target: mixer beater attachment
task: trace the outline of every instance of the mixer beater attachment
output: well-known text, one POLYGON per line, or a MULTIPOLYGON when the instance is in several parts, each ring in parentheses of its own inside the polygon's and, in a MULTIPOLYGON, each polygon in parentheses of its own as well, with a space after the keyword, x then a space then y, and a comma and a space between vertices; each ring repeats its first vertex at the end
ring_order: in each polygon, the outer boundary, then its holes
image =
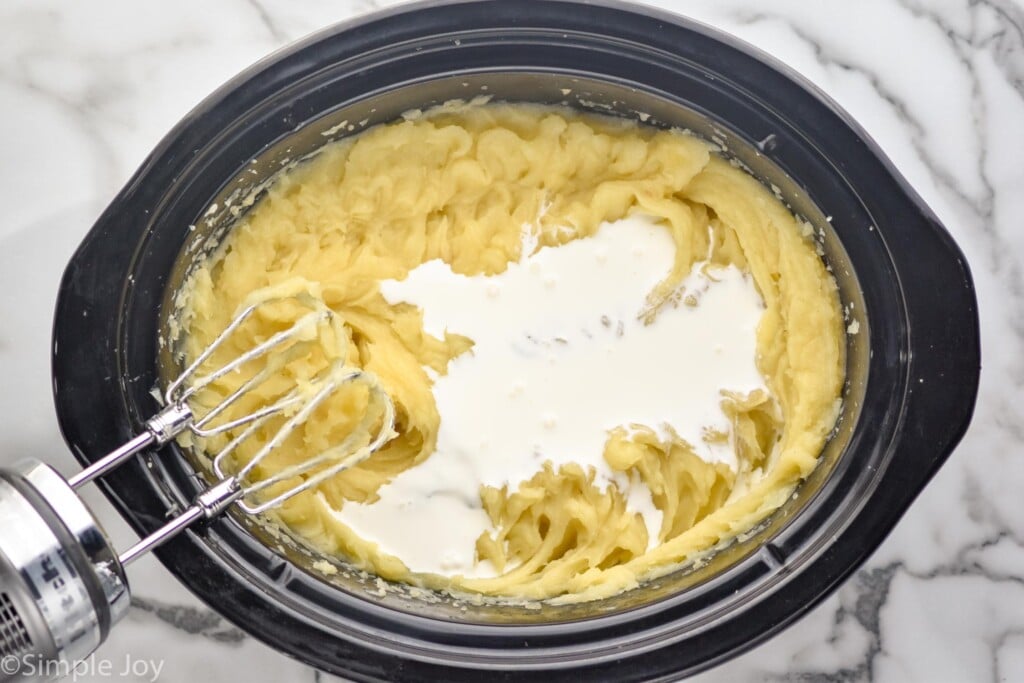
POLYGON ((0 472, 0 658, 19 658, 24 662, 14 680, 43 680, 65 672, 104 642, 110 627, 128 610, 129 590, 123 567, 199 520, 217 517, 235 503, 248 514, 259 514, 367 459, 395 437, 395 405, 372 373, 345 364, 343 352, 322 371, 251 412, 229 418, 230 408, 279 377, 289 363, 308 354, 322 333, 330 333, 339 344, 346 339, 341 321, 323 302, 308 294, 263 299, 245 307, 164 392, 164 408, 144 423, 144 431, 66 481, 42 461, 30 460, 0 472), (229 439, 211 460, 218 481, 197 496, 191 506, 118 557, 95 519, 73 490, 107 473, 147 448, 163 445, 187 431, 206 441, 216 437, 229 439), (368 392, 367 411, 360 423, 336 444, 262 479, 253 478, 254 471, 344 385, 363 384, 368 392), (310 309, 292 324, 210 372, 201 371, 243 324, 261 309, 290 301, 310 309), (197 416, 189 402, 230 373, 253 373, 240 386, 205 412, 197 416), (247 461, 236 461, 238 448, 275 419, 281 424, 247 461))

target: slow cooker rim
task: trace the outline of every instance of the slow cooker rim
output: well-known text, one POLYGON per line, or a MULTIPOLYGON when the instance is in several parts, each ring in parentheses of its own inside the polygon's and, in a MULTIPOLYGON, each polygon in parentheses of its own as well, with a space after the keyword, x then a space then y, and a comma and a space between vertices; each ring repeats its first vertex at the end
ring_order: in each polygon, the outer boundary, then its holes
MULTIPOLYGON (((620 618, 627 611, 633 618, 654 612, 661 612, 674 607, 674 603, 682 599, 684 595, 676 595, 664 599, 655 604, 649 604, 612 614, 595 616, 587 619, 570 622, 546 622, 542 624, 504 624, 496 625, 480 623, 470 623, 466 624, 441 620, 441 629, 452 632, 452 637, 467 635, 467 629, 472 629, 475 634, 486 631, 507 636, 509 631, 514 629, 521 637, 534 636, 543 633, 548 635, 570 624, 575 628, 597 631, 608 626, 604 623, 614 618, 620 618)), ((394 610, 360 602, 359 606, 363 619, 379 619, 386 623, 394 614, 394 610)), ((729 579, 729 575, 742 574, 744 562, 728 569, 722 576, 718 576, 706 583, 710 584, 716 581, 729 579)), ((422 616, 406 612, 403 616, 415 621, 423 620, 437 624, 438 619, 430 616, 422 616)), ((894 400, 892 408, 895 412, 893 431, 897 429, 900 416, 898 401, 894 400)), ((247 579, 267 582, 267 576, 250 574, 247 579)), ((268 586, 278 582, 275 572, 271 572, 268 586)), ((127 341, 128 331, 122 323, 122 336, 127 341)), ((137 256, 145 247, 144 239, 136 250, 137 256)), ((791 530, 799 525, 795 519, 786 529, 791 530)), ((302 87, 289 86, 289 93, 302 87)), ((415 47, 418 56, 426 53, 415 47)), ((140 414, 135 414, 139 421, 145 417, 140 414)), ((133 406, 126 405, 126 409, 131 413, 133 406)), ((897 314, 905 316, 905 311, 901 310, 897 314)), ((410 649, 417 649, 414 644, 410 643, 410 649)), ((690 597, 693 591, 688 591, 685 596, 690 597)), ((449 642, 445 646, 457 647, 449 642)), ((410 83, 404 83, 402 87, 408 87, 410 83)), ((775 549, 776 556, 782 551, 775 549)), ((153 214, 160 213, 158 207, 153 214)), ((284 100, 290 100, 286 93, 284 100)), ((723 606, 719 611, 723 611, 727 608, 723 606)), ((131 288, 126 288, 125 293, 129 292, 131 288)), ((133 279, 129 274, 129 280, 133 279)), ((326 598, 331 596, 320 596, 326 598)), ((173 444, 169 447, 174 448, 173 444)))

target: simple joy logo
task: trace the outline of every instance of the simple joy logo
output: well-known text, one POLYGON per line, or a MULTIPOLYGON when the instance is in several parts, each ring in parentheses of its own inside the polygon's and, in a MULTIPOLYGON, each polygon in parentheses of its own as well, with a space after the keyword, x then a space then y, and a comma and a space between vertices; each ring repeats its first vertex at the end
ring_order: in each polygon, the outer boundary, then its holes
POLYGON ((73 663, 48 659, 35 655, 14 656, 8 655, 0 658, 0 678, 8 680, 18 677, 45 679, 64 679, 72 681, 88 678, 125 678, 130 677, 134 680, 142 680, 156 683, 162 673, 165 662, 161 659, 150 659, 138 658, 128 655, 121 659, 100 658, 93 655, 83 660, 73 663))

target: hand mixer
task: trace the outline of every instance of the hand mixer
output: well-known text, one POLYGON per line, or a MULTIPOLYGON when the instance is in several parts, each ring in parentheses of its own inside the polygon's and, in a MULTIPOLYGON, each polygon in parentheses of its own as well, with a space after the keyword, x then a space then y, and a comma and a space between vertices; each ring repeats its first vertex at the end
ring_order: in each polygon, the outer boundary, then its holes
POLYGON ((394 437, 394 404, 372 374, 337 360, 309 381, 300 383, 253 412, 227 420, 225 410, 278 374, 290 361, 308 353, 319 328, 331 325, 338 340, 346 339, 335 314, 322 302, 308 295, 270 298, 247 306, 164 392, 164 409, 144 423, 144 431, 68 480, 44 463, 32 459, 0 473, 0 658, 4 663, 0 680, 41 680, 68 673, 75 662, 89 656, 106 638, 110 629, 127 611, 130 596, 124 566, 201 519, 215 518, 235 503, 248 514, 260 513, 368 458, 394 437), (204 439, 220 436, 230 439, 211 461, 218 481, 196 497, 192 505, 118 557, 89 508, 75 494, 77 488, 105 474, 147 448, 162 446, 187 430, 204 439), (379 415, 366 412, 361 423, 339 443, 265 478, 253 480, 253 470, 281 445, 338 387, 355 382, 363 383, 380 408, 379 415), (310 310, 290 325, 211 372, 200 372, 210 358, 261 307, 279 303, 289 297, 310 310), (203 414, 195 414, 189 400, 229 373, 243 372, 247 367, 253 374, 240 387, 203 414), (282 424, 257 452, 238 468, 231 457, 242 443, 275 417, 282 424), (252 372, 252 363, 264 365, 252 372))

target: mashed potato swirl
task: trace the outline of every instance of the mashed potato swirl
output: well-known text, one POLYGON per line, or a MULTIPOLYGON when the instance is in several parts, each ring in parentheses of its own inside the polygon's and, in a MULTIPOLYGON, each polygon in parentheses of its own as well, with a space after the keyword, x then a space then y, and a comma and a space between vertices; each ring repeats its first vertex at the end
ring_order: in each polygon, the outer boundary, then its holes
MULTIPOLYGON (((756 180, 714 154, 706 143, 685 133, 528 105, 487 105, 440 112, 371 129, 330 146, 313 159, 281 176, 184 285, 182 318, 185 357, 194 357, 217 335, 254 291, 307 292, 321 298, 341 318, 346 339, 324 344, 286 368, 282 383, 308 380, 336 355, 375 374, 396 403, 398 437, 367 461, 288 501, 276 514, 281 523, 313 546, 387 579, 503 597, 541 599, 567 595, 588 599, 613 594, 674 566, 746 530, 777 508, 812 469, 836 420, 844 374, 844 337, 837 288, 810 240, 788 210, 756 180), (520 258, 522 225, 536 222, 540 248, 552 248, 594 234, 603 223, 621 219, 636 211, 659 218, 675 244, 674 267, 652 294, 654 300, 669 298, 697 260, 734 265, 751 274, 766 307, 757 332, 757 366, 771 392, 723 396, 739 468, 703 461, 683 439, 662 439, 652 430, 611 430, 603 454, 611 468, 639 477, 649 488, 663 519, 656 543, 616 487, 598 488, 591 473, 575 465, 541 466, 531 479, 501 488, 481 486, 480 501, 494 528, 476 541, 476 555, 500 570, 495 579, 411 573, 401 560, 353 532, 332 513, 350 501, 371 502, 382 485, 433 455, 440 419, 431 389, 433 373, 444 375, 451 360, 472 348, 473 340, 449 331, 442 340, 424 332, 422 313, 413 306, 389 303, 379 291, 382 280, 401 279, 424 262, 440 258, 459 274, 493 276, 520 258)), ((307 457, 375 409, 362 386, 341 391, 256 472, 261 477, 307 457)), ((304 311, 284 302, 246 322, 238 338, 210 361, 215 365, 287 325, 304 311)), ((230 375, 194 399, 200 411, 236 389, 245 377, 230 375)), ((239 450, 239 459, 249 458, 270 435, 271 425, 239 450)), ((234 409, 241 413, 274 396, 271 386, 234 409)), ((214 440, 200 446, 213 453, 222 444, 214 440)))

